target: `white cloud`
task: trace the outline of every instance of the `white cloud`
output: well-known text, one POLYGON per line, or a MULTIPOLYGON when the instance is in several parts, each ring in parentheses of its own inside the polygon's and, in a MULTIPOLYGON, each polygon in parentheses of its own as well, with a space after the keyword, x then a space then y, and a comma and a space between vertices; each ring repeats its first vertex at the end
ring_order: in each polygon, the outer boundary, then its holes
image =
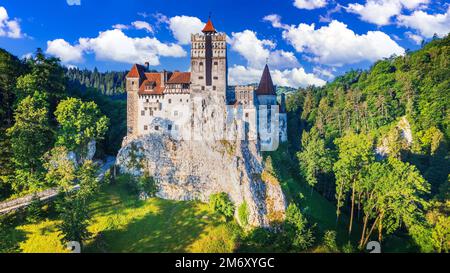
POLYGON ((405 32, 405 36, 411 40, 418 45, 421 45, 422 41, 423 43, 424 38, 422 36, 415 34, 411 32, 405 32))
POLYGON ((292 52, 288 52, 281 50, 274 50, 276 45, 273 41, 264 39, 262 40, 258 39, 257 34, 250 30, 244 30, 243 32, 233 33, 229 41, 232 50, 236 51, 246 59, 249 66, 256 68, 262 68, 265 64, 268 61, 271 66, 280 69, 298 66, 298 60, 292 52))
POLYGON ((326 68, 316 66, 316 67, 313 68, 313 73, 321 78, 325 78, 329 80, 333 80, 335 78, 334 71, 335 73, 335 69, 326 68))
POLYGON ((416 30, 423 36, 427 38, 431 38, 435 34, 442 37, 450 32, 450 5, 447 12, 443 14, 429 14, 423 11, 419 10, 415 11, 410 15, 401 15, 397 17, 398 25, 408 27, 416 30))
MULTIPOLYGON (((311 85, 322 86, 327 83, 313 74, 306 73, 304 69, 300 67, 301 68, 297 68, 282 70, 271 70, 272 79, 275 85, 294 87, 294 88, 310 86, 311 85)), ((231 85, 244 85, 253 83, 257 83, 260 81, 262 74, 262 69, 258 69, 239 65, 235 65, 229 69, 229 79, 231 85)))
POLYGON ((283 38, 295 48, 297 52, 310 54, 309 58, 314 62, 334 66, 339 66, 356 63, 364 61, 374 61, 394 55, 403 55, 405 51, 393 40, 386 34, 380 31, 370 31, 365 34, 361 35, 356 34, 343 23, 335 20, 328 25, 315 30, 315 24, 310 25, 302 23, 297 26, 291 26, 282 33, 283 38))
POLYGON ((271 23, 274 28, 281 28, 285 29, 289 28, 289 26, 282 23, 281 22, 281 16, 280 16, 277 14, 272 14, 265 16, 263 19, 263 21, 267 21, 271 23))
POLYGON ((357 3, 353 3, 348 5, 346 9, 348 12, 358 14, 361 20, 368 22, 373 23, 379 26, 387 25, 391 23, 391 18, 400 14, 403 8, 405 8, 409 10, 413 10, 418 8, 429 3, 429 0, 366 0, 366 2, 364 5, 357 3))
POLYGON ((77 63, 82 61, 83 59, 83 50, 78 46, 73 46, 69 44, 69 43, 62 39, 55 39, 57 40, 49 41, 47 43, 47 48, 46 53, 57 57, 60 58, 63 63, 77 62, 77 63))
POLYGON ((166 44, 161 42, 157 39, 148 37, 140 38, 133 38, 126 35, 119 29, 115 29, 102 32, 95 38, 80 38, 78 45, 71 45, 63 40, 48 41, 49 45, 58 45, 59 51, 53 49, 51 54, 61 58, 73 59, 70 61, 75 61, 78 59, 68 53, 75 54, 79 49, 83 53, 94 53, 97 60, 113 61, 125 63, 143 63, 148 62, 152 65, 160 65, 160 56, 171 57, 184 57, 187 53, 182 47, 176 44, 166 44))
POLYGON ((300 9, 305 9, 310 10, 325 7, 328 3, 328 1, 326 0, 295 0, 294 2, 294 6, 300 9))
POLYGON ((142 21, 134 21, 136 22, 132 22, 132 26, 133 26, 137 29, 141 29, 145 30, 149 33, 153 33, 154 32, 152 27, 149 23, 142 21))
POLYGON ((81 5, 81 0, 67 0, 67 4, 71 6, 75 5, 79 5, 77 6, 81 5))
POLYGON ((10 19, 6 10, 3 6, 0 6, 0 37, 7 37, 11 38, 16 39, 24 37, 23 33, 22 35, 20 24, 18 19, 10 19))
POLYGON ((130 27, 129 25, 121 24, 116 24, 112 26, 114 29, 121 29, 119 30, 129 29, 130 27))
POLYGON ((169 19, 169 27, 179 44, 185 45, 190 43, 191 38, 191 34, 200 33, 205 25, 200 19, 196 17, 186 16, 176 16, 169 19))

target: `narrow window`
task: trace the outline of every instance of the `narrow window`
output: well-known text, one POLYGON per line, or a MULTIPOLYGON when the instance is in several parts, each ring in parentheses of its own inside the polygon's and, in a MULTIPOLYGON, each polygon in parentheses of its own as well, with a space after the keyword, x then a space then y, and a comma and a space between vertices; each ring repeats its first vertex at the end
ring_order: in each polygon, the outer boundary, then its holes
POLYGON ((141 111, 141 116, 144 116, 145 115, 145 111, 141 111))
POLYGON ((148 126, 146 124, 144 127, 145 132, 146 131, 148 130, 148 126))
POLYGON ((158 131, 159 130, 159 126, 155 126, 155 130, 158 131))

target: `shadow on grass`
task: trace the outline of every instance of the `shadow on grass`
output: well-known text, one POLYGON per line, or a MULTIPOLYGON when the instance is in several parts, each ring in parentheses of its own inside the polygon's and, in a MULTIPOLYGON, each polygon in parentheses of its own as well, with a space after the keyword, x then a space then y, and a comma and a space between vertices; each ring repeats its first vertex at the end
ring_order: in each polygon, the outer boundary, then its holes
POLYGON ((181 202, 169 201, 155 198, 145 201, 140 201, 126 194, 119 187, 115 187, 112 191, 109 189, 95 201, 92 207, 94 212, 98 215, 109 217, 108 221, 112 221, 112 224, 106 229, 97 234, 93 240, 86 245, 86 252, 111 252, 115 253, 120 252, 143 253, 178 252, 186 252, 188 247, 204 232, 206 228, 216 227, 220 222, 206 210, 199 208, 197 202, 181 202), (147 205, 153 206, 150 210, 144 214, 130 219, 126 225, 115 225, 114 221, 119 217, 123 217, 130 210, 142 208, 147 205))

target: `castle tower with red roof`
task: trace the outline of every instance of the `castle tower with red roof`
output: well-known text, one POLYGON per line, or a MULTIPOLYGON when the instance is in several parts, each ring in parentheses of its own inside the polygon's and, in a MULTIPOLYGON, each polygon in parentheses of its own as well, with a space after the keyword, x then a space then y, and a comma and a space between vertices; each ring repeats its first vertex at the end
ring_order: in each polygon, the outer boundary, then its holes
POLYGON ((193 91, 204 92, 216 92, 221 95, 225 96, 227 84, 227 53, 226 34, 217 32, 210 17, 202 31, 203 34, 191 34, 191 70, 192 76, 191 78, 193 91))

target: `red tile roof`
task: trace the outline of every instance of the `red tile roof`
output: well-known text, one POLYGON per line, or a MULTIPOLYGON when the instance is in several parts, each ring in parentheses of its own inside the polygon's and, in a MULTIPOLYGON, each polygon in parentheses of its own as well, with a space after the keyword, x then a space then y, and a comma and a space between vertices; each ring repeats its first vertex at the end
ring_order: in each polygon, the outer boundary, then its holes
POLYGON ((273 83, 268 66, 266 63, 263 73, 258 89, 256 90, 256 94, 259 95, 276 95, 275 87, 274 87, 273 83))
POLYGON ((204 33, 212 32, 215 33, 216 31, 212 23, 211 19, 208 19, 208 21, 205 26, 203 30, 201 31, 204 33))
POLYGON ((168 81, 169 84, 189 84, 191 81, 191 73, 189 72, 174 72, 168 81))
POLYGON ((136 64, 134 64, 132 68, 128 74, 127 73, 127 77, 140 78, 144 78, 145 76, 145 70, 146 70, 144 66, 136 64))
POLYGON ((146 79, 142 82, 142 83, 139 89, 139 94, 142 95, 162 95, 165 89, 165 88, 161 86, 161 73, 144 73, 146 79), (149 84, 154 85, 154 88, 151 90, 145 90, 145 86, 149 84))

